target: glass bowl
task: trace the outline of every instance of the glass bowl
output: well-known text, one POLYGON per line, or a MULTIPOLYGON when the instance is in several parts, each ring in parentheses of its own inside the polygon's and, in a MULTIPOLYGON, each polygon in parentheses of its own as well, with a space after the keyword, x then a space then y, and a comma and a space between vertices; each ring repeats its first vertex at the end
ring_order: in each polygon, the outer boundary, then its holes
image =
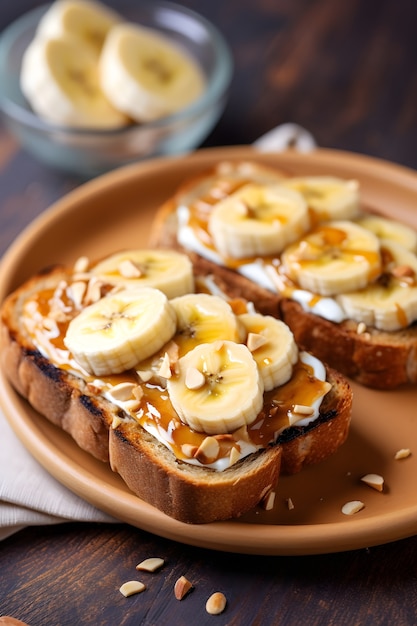
POLYGON ((184 7, 168 2, 150 1, 132 4, 124 9, 122 1, 118 3, 116 9, 126 19, 160 31, 187 51, 200 63, 206 79, 205 91, 200 98, 183 110, 152 122, 137 124, 114 130, 78 129, 52 125, 39 118, 31 109, 20 89, 19 78, 23 53, 34 36, 37 24, 49 5, 42 6, 25 14, 6 28, 0 36, 0 108, 6 125, 26 150, 48 165, 88 178, 132 162, 153 157, 183 153, 193 150, 207 137, 223 112, 232 76, 233 63, 229 48, 220 32, 204 17, 184 7))

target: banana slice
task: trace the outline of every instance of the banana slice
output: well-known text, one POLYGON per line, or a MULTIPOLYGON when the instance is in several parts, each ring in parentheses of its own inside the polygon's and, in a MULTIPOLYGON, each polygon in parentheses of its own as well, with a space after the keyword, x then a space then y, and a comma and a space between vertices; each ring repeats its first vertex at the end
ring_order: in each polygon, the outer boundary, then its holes
POLYGON ((70 323, 64 341, 66 347, 70 350, 78 364, 88 372, 96 376, 115 374, 129 369, 158 350, 174 335, 176 326, 176 315, 165 294, 158 290, 144 287, 136 290, 127 290, 105 297, 84 309, 70 323))
POLYGON ((307 177, 296 177, 287 179, 282 183, 286 186, 301 193, 319 221, 338 220, 345 220, 352 219, 358 215, 360 207, 359 200, 359 183, 355 180, 346 180, 330 176, 309 176, 307 177))
POLYGON ((177 329, 174 339, 178 345, 180 357, 201 343, 210 343, 217 340, 224 340, 239 341, 241 334, 241 328, 231 307, 225 300, 218 296, 206 294, 188 294, 171 300, 170 303, 177 315, 177 329))
POLYGON ((113 26, 122 21, 121 17, 117 12, 98 2, 87 0, 56 0, 46 12, 40 21, 37 30, 37 36, 47 39, 52 39, 64 37, 68 35, 77 37, 81 44, 90 46, 98 56, 100 52, 107 34, 113 26))
POLYGON ((298 358, 298 349, 293 335, 287 325, 273 317, 256 314, 243 314, 238 317, 243 324, 247 332, 246 344, 257 364, 264 383, 265 392, 284 384, 291 378, 294 365, 298 358))
POLYGON ((110 256, 92 268, 91 273, 100 278, 103 282, 128 288, 133 287, 151 287, 163 291, 169 299, 194 291, 194 280, 192 264, 187 256, 172 250, 145 250, 127 250, 110 256))
POLYGON ((182 421, 188 424, 192 429, 209 434, 219 434, 231 432, 246 424, 252 424, 263 407, 263 383, 256 363, 247 347, 243 344, 227 341, 219 341, 212 343, 199 345, 178 360, 179 374, 168 380, 167 387, 171 402, 182 421))
POLYGON ((100 59, 100 68, 101 84, 105 94, 115 107, 138 122, 151 121, 173 113, 189 105, 202 94, 205 82, 201 69, 195 61, 167 38, 150 29, 130 24, 120 24, 113 28, 106 39, 100 59))
POLYGON ((370 230, 380 239, 386 239, 392 241, 401 245, 412 252, 417 252, 417 232, 412 228, 395 220, 377 216, 368 215, 357 220, 357 223, 363 227, 370 230))
POLYGON ((286 245, 296 240, 309 226, 309 216, 307 206, 303 198, 300 194, 281 185, 267 185, 248 184, 215 205, 209 219, 209 230, 216 248, 224 257, 241 258, 280 253, 286 245))
POLYGON ((286 249, 282 255, 281 259, 284 272, 296 283, 302 288, 323 296, 330 296, 363 288, 381 273, 381 265, 380 246, 379 241, 374 233, 352 222, 344 221, 332 221, 318 226, 303 237, 296 243, 286 249))
POLYGON ((382 254, 385 261, 383 272, 378 280, 363 290, 338 296, 338 301, 345 311, 348 318, 353 319, 359 322, 364 322, 366 326, 372 327, 385 331, 396 331, 408 326, 417 319, 417 259, 416 255, 393 241, 381 240, 382 254))
POLYGON ((66 36, 59 39, 47 39, 37 36, 30 44, 23 55, 20 79, 21 89, 36 114, 54 124, 75 127, 100 128, 114 128, 125 126, 128 122, 126 116, 114 108, 103 94, 99 81, 96 56, 89 46, 79 45, 77 38, 66 36))

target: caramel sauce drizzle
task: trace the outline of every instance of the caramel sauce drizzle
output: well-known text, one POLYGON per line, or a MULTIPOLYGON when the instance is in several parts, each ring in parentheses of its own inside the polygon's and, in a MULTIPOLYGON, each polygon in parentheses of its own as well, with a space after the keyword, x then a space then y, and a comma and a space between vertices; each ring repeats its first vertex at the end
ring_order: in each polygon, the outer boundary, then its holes
MULTIPOLYGON (((50 320, 56 293, 52 290, 44 290, 32 297, 25 307, 22 320, 36 345, 60 368, 77 373, 86 380, 91 393, 102 393, 123 382, 131 382, 140 387, 143 393, 138 405, 134 410, 125 409, 140 425, 157 430, 162 439, 166 441, 178 459, 184 460, 189 459, 208 435, 195 431, 181 421, 172 406, 165 388, 153 381, 143 382, 135 369, 117 375, 101 376, 99 386, 96 378, 85 373, 77 364, 64 344, 64 339, 69 322, 78 313, 64 289, 60 297, 66 317, 65 321, 56 321, 52 330, 45 320, 50 320)), ((242 440, 258 448, 263 448, 275 442, 279 433, 290 426, 289 413, 297 405, 310 406, 327 391, 326 383, 315 378, 313 369, 308 365, 300 361, 294 367, 292 379, 286 384, 265 394, 263 408, 253 423, 246 427, 242 427, 233 433, 216 435, 220 447, 218 458, 228 458, 233 447, 240 451, 242 440)), ((165 352, 167 345, 157 354, 137 366, 139 371, 152 366, 165 352)), ((180 338, 182 352, 193 346, 184 338, 180 338)), ((242 304, 237 301, 236 306, 240 309, 242 304)))
MULTIPOLYGON (((205 196, 191 203, 189 207, 189 219, 188 224, 197 238, 207 247, 221 256, 223 262, 226 267, 236 270, 245 265, 256 262, 262 264, 271 280, 282 295, 290 298, 295 290, 299 289, 298 285, 285 271, 278 256, 268 255, 260 257, 243 258, 237 259, 220 255, 215 247, 208 229, 210 211, 219 200, 233 193, 246 184, 250 183, 250 180, 235 180, 219 179, 213 183, 212 187, 207 191, 205 196)), ((387 268, 393 260, 387 249, 381 248, 381 253, 362 250, 345 250, 343 254, 350 254, 352 258, 352 263, 359 262, 363 259, 367 260, 370 266, 369 277, 369 283, 374 284, 384 278, 387 273, 387 268)), ((345 236, 343 231, 325 226, 320 224, 314 211, 309 208, 311 228, 310 232, 315 231, 322 237, 325 244, 330 248, 341 244, 345 236)), ((397 304, 397 318, 400 325, 405 328, 409 325, 406 315, 401 306, 397 304)), ((313 294, 308 304, 310 308, 314 308, 322 298, 321 294, 313 294)), ((417 285, 417 276, 413 280, 403 285, 413 287, 417 285)), ((299 258, 298 263, 306 265, 310 262, 305 259, 299 258)))

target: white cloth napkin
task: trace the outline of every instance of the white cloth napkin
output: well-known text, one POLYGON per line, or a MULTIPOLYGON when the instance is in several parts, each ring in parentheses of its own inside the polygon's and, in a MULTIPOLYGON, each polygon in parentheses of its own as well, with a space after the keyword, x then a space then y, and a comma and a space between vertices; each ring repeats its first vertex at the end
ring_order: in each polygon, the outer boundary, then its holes
MULTIPOLYGON (((56 524, 68 521, 103 522, 116 522, 116 520, 75 495, 51 476, 30 454, 16 436, 0 410, 0 540, 27 526, 56 524)), ((311 134, 299 125, 287 122, 273 129, 258 139, 253 145, 258 151, 274 151, 279 152, 291 147, 301 152, 309 152, 317 146, 311 134)))
POLYGON ((3 413, 0 410, 0 541, 25 526, 54 524, 69 521, 102 522, 116 522, 114 518, 99 510, 74 494, 56 480, 34 459, 15 435, 3 413))

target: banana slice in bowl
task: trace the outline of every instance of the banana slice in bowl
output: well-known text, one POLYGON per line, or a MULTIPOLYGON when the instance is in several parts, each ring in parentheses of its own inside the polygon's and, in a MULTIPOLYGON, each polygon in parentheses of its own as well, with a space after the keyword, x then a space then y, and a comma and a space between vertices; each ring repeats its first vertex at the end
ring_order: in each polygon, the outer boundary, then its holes
POLYGON ((157 32, 132 24, 120 24, 112 29, 105 41, 100 59, 100 82, 104 93, 113 106, 138 122, 152 121, 171 114, 186 107, 200 97, 204 91, 205 80, 202 71, 192 57, 157 32))
MULTIPOLYGON (((134 3, 126 14, 122 12, 122 5, 112 4, 118 9, 112 12, 107 5, 98 1, 56 0, 53 4, 36 8, 21 16, 0 34, 0 108, 6 124, 22 146, 47 165, 89 178, 142 159, 187 152, 196 148, 207 136, 223 112, 233 72, 233 59, 228 45, 220 31, 204 17, 186 7, 161 0, 134 3), (165 81, 165 64, 175 57, 171 54, 159 53, 159 43, 149 49, 144 71, 139 71, 139 87, 144 99, 141 106, 150 121, 145 121, 142 114, 139 122, 113 105, 101 83, 100 60, 104 44, 113 29, 126 24, 126 20, 162 37, 165 43, 180 51, 181 60, 170 75, 175 80, 165 81), (32 61, 26 60, 25 78, 21 77, 22 57, 33 55, 32 61), (69 46, 57 46, 57 42, 75 41, 69 54, 64 52, 69 46), (164 99, 168 100, 162 109, 149 111, 164 99), (154 78, 153 86, 147 83, 144 76, 154 78), (34 39, 43 41, 32 48, 31 44, 34 39), (93 114, 84 112, 87 103, 93 114), (45 42, 54 42, 52 50, 45 42), (174 83, 185 89, 173 87, 174 83), (98 87, 102 93, 98 99, 98 87)), ((120 90, 135 109, 136 101, 131 89, 137 82, 137 78, 123 74, 120 90)), ((126 56, 121 57, 122 68, 126 67, 126 56)))
POLYGON ((92 0, 56 0, 50 7, 40 21, 37 30, 37 36, 45 39, 50 38, 58 38, 67 36, 76 37, 81 45, 88 45, 99 55, 105 40, 111 28, 123 20, 122 16, 117 12, 106 5, 92 0))
POLYGON ((130 122, 127 116, 115 108, 105 96, 101 88, 95 51, 88 45, 80 45, 78 38, 71 35, 66 35, 59 38, 36 37, 27 48, 23 57, 20 81, 22 91, 30 103, 34 111, 43 119, 54 124, 81 128, 112 129, 124 127, 130 122))

